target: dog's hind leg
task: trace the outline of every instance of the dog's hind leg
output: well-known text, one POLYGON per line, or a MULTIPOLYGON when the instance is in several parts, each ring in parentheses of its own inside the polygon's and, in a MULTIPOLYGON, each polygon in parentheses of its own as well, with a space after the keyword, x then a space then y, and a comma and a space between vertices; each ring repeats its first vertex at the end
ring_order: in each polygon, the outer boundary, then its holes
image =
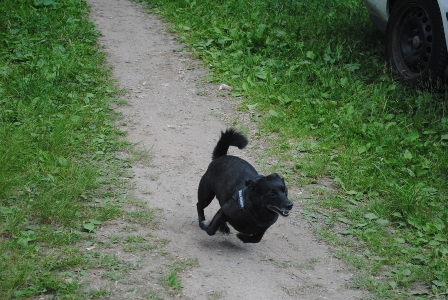
POLYGON ((245 234, 239 233, 237 235, 238 238, 245 243, 256 243, 260 242, 266 230, 261 231, 263 232, 259 232, 252 235, 245 234))
POLYGON ((219 231, 223 233, 224 234, 230 234, 230 229, 227 224, 227 222, 225 222, 219 227, 219 231))
POLYGON ((215 196, 215 193, 214 193, 212 188, 208 185, 208 180, 205 179, 206 175, 204 175, 201 179, 199 184, 198 191, 198 197, 197 208, 199 224, 201 227, 201 225, 205 220, 204 209, 211 203, 215 196))
POLYGON ((204 208, 198 201, 197 206, 198 218, 199 224, 201 227, 201 225, 205 220, 204 208))

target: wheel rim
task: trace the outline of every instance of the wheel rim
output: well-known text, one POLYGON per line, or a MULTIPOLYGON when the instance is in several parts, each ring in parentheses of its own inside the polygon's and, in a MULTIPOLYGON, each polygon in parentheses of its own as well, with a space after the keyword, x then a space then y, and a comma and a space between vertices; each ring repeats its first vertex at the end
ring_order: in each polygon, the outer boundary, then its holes
POLYGON ((433 38, 431 21, 426 12, 420 6, 410 6, 402 13, 401 25, 399 28, 399 48, 401 56, 406 67, 411 71, 415 73, 422 73, 426 68, 430 59, 433 47, 433 38))

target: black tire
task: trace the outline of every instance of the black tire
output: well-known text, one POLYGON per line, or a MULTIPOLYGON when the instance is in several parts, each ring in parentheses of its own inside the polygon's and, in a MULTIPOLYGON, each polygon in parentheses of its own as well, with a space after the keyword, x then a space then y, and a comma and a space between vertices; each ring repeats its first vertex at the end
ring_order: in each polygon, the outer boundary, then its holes
POLYGON ((438 78, 443 77, 448 64, 448 57, 441 13, 437 0, 398 0, 393 7, 389 19, 387 29, 387 51, 389 63, 400 79, 406 83, 412 85, 417 85, 425 82, 432 78, 438 78))

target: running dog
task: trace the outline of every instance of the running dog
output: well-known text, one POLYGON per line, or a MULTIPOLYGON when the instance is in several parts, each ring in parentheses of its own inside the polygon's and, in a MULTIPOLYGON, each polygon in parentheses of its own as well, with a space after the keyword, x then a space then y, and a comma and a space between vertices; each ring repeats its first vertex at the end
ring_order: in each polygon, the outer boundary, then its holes
POLYGON ((228 235, 230 231, 227 222, 238 232, 237 237, 245 243, 259 243, 267 229, 277 221, 279 215, 287 217, 294 204, 288 198, 284 179, 275 173, 267 176, 260 175, 250 163, 238 157, 227 155, 229 147, 233 146, 243 149, 248 142, 245 136, 231 128, 223 132, 213 152, 212 161, 199 183, 197 209, 200 228, 206 231, 208 235, 214 235, 218 229, 228 235), (204 214, 204 210, 216 196, 221 207, 215 215, 211 222, 207 223, 204 214))

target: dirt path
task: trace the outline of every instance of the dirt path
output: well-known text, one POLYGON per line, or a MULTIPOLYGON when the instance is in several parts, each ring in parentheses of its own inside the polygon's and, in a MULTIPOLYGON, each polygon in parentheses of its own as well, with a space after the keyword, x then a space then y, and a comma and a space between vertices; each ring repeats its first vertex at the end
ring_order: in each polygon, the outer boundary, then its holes
MULTIPOLYGON (((362 299, 362 292, 347 288, 351 281, 351 275, 340 261, 333 256, 326 245, 317 241, 307 224, 300 216, 300 201, 297 188, 290 199, 295 201, 294 211, 289 218, 281 218, 266 234, 260 244, 246 245, 237 240, 234 229, 229 237, 220 234, 210 237, 198 228, 196 208, 197 185, 211 158, 211 153, 221 130, 226 128, 235 115, 235 101, 219 95, 218 86, 203 83, 205 72, 196 61, 188 56, 172 35, 167 33, 167 25, 152 15, 144 13, 141 6, 126 0, 87 0, 92 8, 91 16, 102 33, 100 41, 108 55, 108 60, 121 87, 128 91, 126 98, 130 105, 118 108, 124 114, 129 140, 141 149, 149 151, 153 157, 152 167, 137 166, 133 168, 136 197, 148 203, 149 207, 161 209, 160 225, 154 234, 170 241, 164 248, 178 258, 198 258, 198 266, 181 274, 183 287, 180 298, 189 299, 362 299)), ((143 299, 154 286, 148 274, 154 271, 154 258, 128 256, 129 260, 138 261, 139 267, 132 271, 133 278, 115 285, 122 288, 125 284, 129 290, 121 294, 124 298, 143 299)), ((206 217, 211 218, 218 208, 214 205, 206 210, 206 217)), ((245 151, 233 151, 257 165, 245 151)), ((112 225, 100 234, 106 235, 115 230, 112 225)))

